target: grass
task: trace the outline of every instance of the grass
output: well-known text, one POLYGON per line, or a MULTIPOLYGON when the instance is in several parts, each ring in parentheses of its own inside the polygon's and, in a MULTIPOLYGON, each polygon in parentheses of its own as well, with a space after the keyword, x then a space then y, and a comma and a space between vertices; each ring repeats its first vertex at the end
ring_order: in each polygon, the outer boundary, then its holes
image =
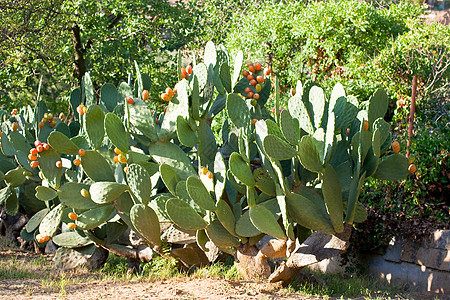
POLYGON ((351 275, 333 274, 327 274, 316 271, 305 270, 306 276, 309 277, 314 278, 313 283, 309 282, 304 282, 294 281, 287 289, 288 292, 296 292, 303 295, 314 296, 319 296, 327 299, 331 297, 334 299, 346 299, 349 297, 357 297, 363 299, 412 299, 412 295, 399 287, 393 285, 389 285, 388 283, 369 276, 356 274, 351 275))

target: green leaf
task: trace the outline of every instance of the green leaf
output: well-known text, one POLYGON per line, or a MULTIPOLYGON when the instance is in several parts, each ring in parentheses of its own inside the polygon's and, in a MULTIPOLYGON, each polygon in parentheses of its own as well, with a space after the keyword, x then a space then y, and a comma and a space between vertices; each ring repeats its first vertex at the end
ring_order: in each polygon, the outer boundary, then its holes
POLYGON ((371 127, 373 123, 376 119, 384 117, 386 113, 388 107, 389 99, 386 93, 383 89, 378 89, 374 94, 369 100, 368 115, 368 120, 371 127))
POLYGON ((56 162, 61 160, 60 155, 52 148, 48 149, 50 150, 45 150, 40 153, 37 160, 39 163, 39 168, 42 173, 47 181, 48 181, 50 186, 55 189, 59 189, 62 173, 62 168, 56 168, 56 162))
POLYGON ((299 156, 301 164, 307 169, 313 172, 321 172, 323 168, 322 162, 319 156, 319 153, 316 144, 315 139, 308 135, 302 136, 299 146, 299 156))
POLYGON ((177 225, 182 228, 188 230, 198 230, 206 228, 207 224, 199 214, 191 207, 187 203, 182 200, 175 198, 171 198, 166 203, 166 211, 171 220, 177 225))
POLYGON ((54 234, 57 230, 61 221, 64 208, 64 204, 59 204, 48 213, 42 220, 39 226, 39 231, 42 235, 53 236, 54 234))
POLYGON ((240 244, 239 239, 238 239, 229 233, 222 225, 218 220, 214 220, 214 221, 210 223, 206 229, 206 232, 209 239, 217 246, 222 248, 231 247, 238 247, 240 244))
POLYGON ((264 139, 263 146, 264 144, 264 150, 267 154, 270 157, 274 160, 287 160, 292 158, 296 156, 298 152, 292 146, 287 143, 282 139, 275 135, 269 134, 264 139))
POLYGON ((41 222, 50 210, 48 208, 44 208, 33 215, 27 223, 26 227, 25 228, 28 233, 31 233, 38 228, 41 222))
POLYGON ((104 204, 109 203, 117 199, 123 193, 128 190, 128 186, 126 185, 114 182, 96 182, 91 185, 89 190, 91 198, 95 203, 100 204, 104 204))
POLYGON ((186 184, 186 188, 190 196, 198 206, 206 210, 214 211, 217 208, 215 202, 212 198, 209 192, 203 184, 201 180, 196 177, 192 176, 187 179, 186 184))
POLYGON ((331 165, 327 164, 324 171, 322 182, 322 190, 324 199, 331 222, 336 232, 339 233, 343 232, 344 228, 343 219, 343 208, 341 188, 339 183, 338 176, 335 170, 331 165))
POLYGON ((109 164, 103 156, 99 152, 95 151, 86 151, 85 155, 81 157, 82 166, 85 173, 93 180, 97 182, 100 181, 106 181, 111 182, 115 181, 114 174, 109 164))
POLYGON ((130 212, 130 217, 134 227, 142 237, 154 244, 161 245, 160 232, 160 226, 159 222, 158 217, 154 211, 149 207, 145 205, 141 204, 135 204, 132 208, 130 212))
POLYGON ((152 185, 151 181, 150 176, 147 171, 144 167, 138 164, 132 164, 128 166, 127 176, 127 182, 134 196, 138 198, 138 199, 142 204, 147 205, 150 199, 152 192, 152 185))
POLYGON ((196 145, 198 141, 198 139, 196 134, 182 116, 178 116, 177 121, 177 134, 178 138, 183 145, 188 147, 192 147, 196 145))
POLYGON ((257 229, 266 234, 280 239, 285 239, 286 237, 284 233, 273 214, 265 207, 261 205, 256 205, 258 206, 250 207, 250 219, 253 224, 257 229))
POLYGON ((65 205, 69 207, 82 210, 95 208, 99 205, 92 201, 90 197, 85 197, 81 195, 81 190, 84 189, 89 190, 90 186, 86 184, 79 183, 73 182, 68 182, 61 186, 59 190, 57 191, 59 200, 65 205))
POLYGON ((75 222, 78 228, 82 230, 90 230, 95 228, 106 222, 111 216, 115 209, 114 205, 111 204, 103 206, 97 208, 88 210, 79 215, 77 220, 75 222))
POLYGON ((20 186, 25 183, 26 179, 26 177, 24 174, 24 169, 20 167, 15 168, 17 169, 10 170, 5 174, 5 178, 4 179, 6 184, 11 187, 16 187, 20 186))
POLYGON ((149 153, 155 161, 159 164, 165 163, 174 168, 181 178, 184 179, 196 173, 189 158, 184 151, 180 149, 177 145, 168 142, 164 143, 158 142, 149 146, 149 153))
POLYGON ((87 133, 89 140, 90 144, 94 149, 98 149, 101 145, 103 141, 105 133, 104 126, 104 121, 105 115, 102 109, 97 105, 91 105, 88 109, 85 116, 85 129, 87 133))
POLYGON ((244 160, 240 154, 236 152, 233 152, 230 157, 229 162, 229 166, 230 170, 235 177, 240 181, 246 185, 246 186, 253 187, 255 186, 255 181, 250 167, 244 160))
POLYGON ((244 132, 248 135, 251 121, 249 109, 245 101, 241 97, 233 93, 228 95, 226 107, 228 115, 230 119, 236 127, 240 128, 244 128, 244 132))
POLYGON ((64 134, 58 131, 54 131, 49 135, 48 140, 48 144, 58 152, 64 154, 69 155, 73 155, 78 153, 78 146, 73 142, 64 134))
POLYGON ((219 199, 217 203, 217 207, 216 214, 220 222, 223 226, 230 234, 235 235, 236 235, 235 230, 235 223, 236 221, 232 210, 228 203, 225 200, 219 199))
POLYGON ((104 126, 108 137, 111 141, 118 149, 124 153, 128 153, 129 148, 128 137, 123 124, 119 117, 112 113, 108 113, 104 120, 104 126))
POLYGON ((36 195, 35 193, 36 198, 42 201, 49 201, 57 197, 58 195, 58 193, 53 189, 48 187, 42 186, 37 186, 36 189, 36 195))
POLYGON ((397 153, 398 154, 393 154, 388 156, 380 162, 376 171, 372 176, 374 178, 384 180, 399 180, 405 178, 408 174, 409 161, 406 157, 402 155, 397 153))

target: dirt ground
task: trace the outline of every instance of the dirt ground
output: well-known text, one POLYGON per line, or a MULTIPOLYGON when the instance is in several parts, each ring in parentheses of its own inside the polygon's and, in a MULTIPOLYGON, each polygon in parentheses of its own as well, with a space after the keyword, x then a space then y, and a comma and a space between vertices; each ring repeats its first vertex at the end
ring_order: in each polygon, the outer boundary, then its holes
POLYGON ((63 291, 56 287, 50 288, 43 288, 39 280, 5 280, 0 282, 0 299, 38 299, 42 300, 53 299, 165 299, 320 299, 322 298, 309 297, 292 294, 286 294, 273 286, 265 283, 259 283, 239 281, 240 282, 214 278, 172 278, 163 281, 145 282, 103 282, 97 281, 75 284, 66 286, 63 291))
POLYGON ((229 280, 222 278, 208 276, 204 277, 186 276, 174 277, 162 280, 138 279, 128 280, 109 278, 103 274, 93 273, 84 268, 64 272, 54 268, 51 255, 41 255, 16 249, 10 250, 0 249, 0 299, 14 300, 19 299, 37 299, 41 300, 56 299, 118 299, 122 300, 129 299, 322 299, 315 297, 309 297, 289 292, 279 286, 263 282, 229 280))

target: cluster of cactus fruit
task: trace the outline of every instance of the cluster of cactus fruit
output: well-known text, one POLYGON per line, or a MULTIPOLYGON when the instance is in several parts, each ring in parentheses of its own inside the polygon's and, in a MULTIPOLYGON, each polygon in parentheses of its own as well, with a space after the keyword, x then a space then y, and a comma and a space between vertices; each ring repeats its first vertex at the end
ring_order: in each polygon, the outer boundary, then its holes
MULTIPOLYGON (((319 84, 312 82, 298 83, 286 109, 280 109, 280 91, 275 77, 275 109, 279 114, 271 115, 265 106, 271 91, 270 67, 263 71, 260 63, 249 63, 242 73, 243 53, 239 51, 232 62, 226 49, 208 42, 205 50, 204 61, 182 69, 180 52, 178 59, 178 83, 160 96, 169 103, 166 110, 158 116, 146 103, 151 82, 149 75, 141 74, 136 64, 136 80, 133 88, 127 83, 103 85, 97 102, 88 73, 83 80, 83 88, 72 91, 70 99, 75 121, 67 125, 48 115, 42 101, 38 102, 32 123, 43 119, 51 120, 51 126, 36 126, 34 134, 37 140, 48 141, 31 147, 25 135, 9 129, 10 121, 2 123, 3 134, 8 136, 8 150, 2 149, 6 156, 16 156, 21 174, 36 175, 39 168, 40 184, 36 188, 36 197, 46 205, 28 221, 23 236, 43 244, 52 238, 54 243, 66 249, 92 254, 95 246, 116 245, 118 239, 128 227, 134 230, 150 245, 158 246, 168 238, 160 233, 160 223, 171 223, 193 235, 199 248, 208 253, 210 242, 224 252, 232 254, 243 244, 256 244, 265 234, 285 241, 305 238, 306 232, 342 233, 345 224, 365 221, 366 210, 358 200, 364 180, 369 177, 385 180, 399 180, 408 174, 409 159, 399 153, 400 145, 391 141, 390 126, 383 118, 388 106, 388 96, 380 89, 367 101, 360 104, 354 96, 346 95, 342 86, 337 83, 328 100, 319 84), (228 116, 222 127, 223 144, 218 146, 210 125, 213 118, 225 108, 228 116)), ((9 186, 18 187, 22 180, 11 185, 14 170, 3 176, 10 192, 1 191, 1 202, 12 194, 9 186)))

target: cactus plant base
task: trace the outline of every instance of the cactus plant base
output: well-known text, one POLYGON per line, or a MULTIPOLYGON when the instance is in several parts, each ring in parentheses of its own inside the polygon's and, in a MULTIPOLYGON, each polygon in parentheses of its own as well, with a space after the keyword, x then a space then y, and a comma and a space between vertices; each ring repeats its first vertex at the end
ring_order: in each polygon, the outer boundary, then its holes
POLYGON ((343 233, 334 235, 317 232, 312 233, 300 246, 299 245, 286 262, 284 262, 270 275, 269 282, 273 283, 281 281, 283 285, 288 285, 302 268, 329 258, 340 255, 346 251, 349 245, 349 241, 352 229, 352 225, 348 224, 345 224, 343 233))
POLYGON ((249 244, 245 244, 240 246, 237 250, 235 256, 235 264, 241 276, 246 280, 265 279, 269 278, 270 272, 271 272, 269 264, 266 257, 260 253, 256 246, 250 246, 249 244))

